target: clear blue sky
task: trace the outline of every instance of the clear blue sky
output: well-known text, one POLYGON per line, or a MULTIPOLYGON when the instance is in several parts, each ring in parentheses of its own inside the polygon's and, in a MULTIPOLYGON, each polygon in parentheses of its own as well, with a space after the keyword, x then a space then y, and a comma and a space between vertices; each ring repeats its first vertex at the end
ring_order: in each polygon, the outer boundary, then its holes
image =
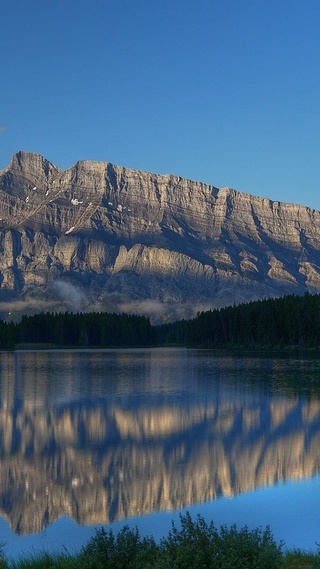
POLYGON ((80 159, 91 159, 159 173, 172 173, 220 187, 226 186, 276 200, 301 203, 320 210, 320 0, 1 0, 0 9, 1 32, 0 37, 1 82, 0 87, 0 168, 6 167, 15 151, 25 150, 41 154, 61 168, 67 168, 80 159))

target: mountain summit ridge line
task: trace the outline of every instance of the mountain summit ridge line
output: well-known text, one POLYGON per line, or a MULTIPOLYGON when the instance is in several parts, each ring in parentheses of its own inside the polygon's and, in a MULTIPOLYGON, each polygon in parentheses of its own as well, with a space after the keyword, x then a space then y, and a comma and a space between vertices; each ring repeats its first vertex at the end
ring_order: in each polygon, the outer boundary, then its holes
POLYGON ((155 322, 195 316, 196 311, 292 293, 320 292, 320 212, 309 207, 258 197, 229 188, 221 188, 169 174, 161 175, 114 165, 108 162, 81 160, 66 170, 60 169, 38 154, 19 152, 13 156, 9 166, 0 171, 0 311, 4 317, 7 313, 32 313, 41 310, 107 310, 147 314, 155 322))

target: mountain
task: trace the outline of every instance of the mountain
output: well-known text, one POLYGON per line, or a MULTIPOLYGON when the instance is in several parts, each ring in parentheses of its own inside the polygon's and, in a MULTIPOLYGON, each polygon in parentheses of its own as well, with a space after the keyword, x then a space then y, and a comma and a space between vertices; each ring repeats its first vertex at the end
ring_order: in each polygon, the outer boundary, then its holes
POLYGON ((310 208, 252 196, 229 188, 220 188, 171 175, 159 175, 121 167, 106 162, 79 161, 65 172, 37 154, 19 152, 13 156, 9 166, 0 172, 0 310, 2 315, 34 312, 41 310, 105 310, 131 312, 149 315, 155 321, 165 321, 194 316, 197 311, 262 298, 282 296, 289 293, 320 292, 320 213, 310 208))

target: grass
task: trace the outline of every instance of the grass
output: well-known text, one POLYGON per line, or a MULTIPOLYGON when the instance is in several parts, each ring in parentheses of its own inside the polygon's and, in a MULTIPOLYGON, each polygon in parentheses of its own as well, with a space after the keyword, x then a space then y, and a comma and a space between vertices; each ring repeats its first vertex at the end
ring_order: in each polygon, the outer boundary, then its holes
POLYGON ((320 569, 320 553, 310 553, 297 550, 283 552, 283 543, 276 543, 269 527, 263 530, 261 528, 250 530, 246 527, 239 529, 234 525, 230 527, 222 526, 219 531, 212 522, 208 524, 200 515, 194 521, 188 513, 180 517, 180 525, 179 529, 173 523, 168 535, 156 543, 152 536, 141 538, 137 528, 131 529, 126 525, 116 536, 112 531, 106 532, 103 528, 97 529, 95 534, 83 548, 74 556, 66 553, 52 554, 44 552, 37 556, 23 557, 17 560, 10 560, 5 557, 3 545, 0 551, 0 569, 320 569))
POLYGON ((286 553, 283 559, 283 569, 320 569, 320 553, 305 552, 298 550, 294 550, 286 552, 286 553))

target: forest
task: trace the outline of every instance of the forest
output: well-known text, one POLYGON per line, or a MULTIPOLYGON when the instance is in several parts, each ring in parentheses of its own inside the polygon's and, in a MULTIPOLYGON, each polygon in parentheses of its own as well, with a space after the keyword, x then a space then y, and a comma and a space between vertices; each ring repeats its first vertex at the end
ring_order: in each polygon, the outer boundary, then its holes
POLYGON ((191 347, 263 349, 272 348, 320 348, 320 295, 307 293, 302 296, 288 295, 281 298, 259 300, 237 305, 201 312, 194 318, 155 326, 151 324, 150 319, 144 316, 101 312, 87 313, 42 313, 29 316, 24 315, 19 322, 0 321, 0 349, 14 349, 29 344, 57 347, 122 347, 183 346, 191 347))
POLYGON ((289 295, 279 298, 271 298, 198 313, 194 319, 187 321, 180 321, 170 324, 161 326, 157 332, 157 339, 162 343, 190 345, 217 348, 294 348, 316 348, 320 347, 320 295, 306 293, 302 296, 289 295))

